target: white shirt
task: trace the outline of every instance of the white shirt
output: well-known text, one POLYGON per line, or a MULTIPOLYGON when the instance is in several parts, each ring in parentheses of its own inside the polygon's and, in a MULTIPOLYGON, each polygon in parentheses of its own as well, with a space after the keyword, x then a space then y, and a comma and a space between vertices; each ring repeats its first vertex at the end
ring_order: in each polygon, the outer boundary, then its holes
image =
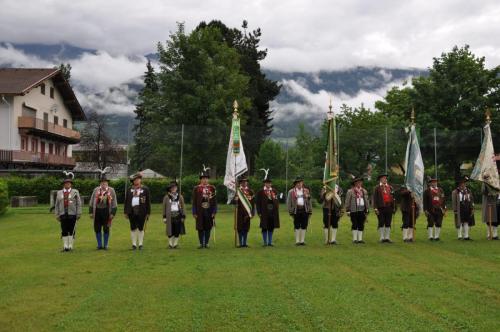
POLYGON ((357 201, 357 206, 363 206, 365 205, 364 200, 364 198, 358 198, 356 199, 357 201))
POLYGON ((132 207, 140 205, 139 198, 139 196, 134 196, 133 198, 132 196, 132 201, 131 203, 132 207))
POLYGON ((304 206, 304 196, 303 189, 296 189, 297 203, 298 206, 304 206))
POLYGON ((174 212, 178 212, 179 210, 179 202, 177 201, 172 201, 171 199, 171 211, 174 212))

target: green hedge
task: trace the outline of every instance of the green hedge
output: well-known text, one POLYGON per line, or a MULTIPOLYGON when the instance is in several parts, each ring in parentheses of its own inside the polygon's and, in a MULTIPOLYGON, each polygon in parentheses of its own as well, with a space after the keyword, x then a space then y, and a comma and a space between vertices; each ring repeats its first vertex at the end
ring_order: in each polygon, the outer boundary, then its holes
POLYGON ((9 205, 9 201, 8 188, 7 184, 4 180, 0 179, 0 215, 4 214, 6 212, 9 205))
MULTIPOLYGON (((51 190, 59 189, 62 187, 60 178, 50 177, 36 177, 32 178, 16 177, 7 177, 5 180, 8 186, 9 197, 16 196, 37 196, 39 203, 45 204, 49 203, 50 199, 49 194, 51 190)), ((148 186, 152 195, 152 203, 161 203, 167 186, 172 179, 144 179, 144 184, 148 186)), ((93 190, 98 184, 98 180, 90 179, 80 179, 76 178, 74 182, 74 187, 80 191, 81 195, 90 196, 93 190)), ((192 194, 192 189, 199 181, 197 176, 188 176, 183 179, 182 184, 182 191, 186 201, 190 203, 192 194)), ((129 186, 129 181, 124 179, 110 181, 110 185, 115 188, 117 195, 118 202, 122 203, 124 199, 124 193, 125 185, 129 186)), ((217 194, 217 199, 219 203, 225 203, 227 198, 226 188, 223 184, 223 178, 209 181, 216 186, 217 194)), ((318 198, 322 185, 322 180, 311 180, 305 183, 311 190, 314 198, 318 198)), ((451 192, 456 186, 455 181, 450 180, 440 181, 440 185, 444 190, 447 196, 449 202, 451 199, 451 192)), ((471 181, 469 185, 475 197, 476 202, 480 202, 481 198, 480 189, 482 188, 480 183, 471 181)), ((287 191, 284 179, 275 179, 273 182, 274 187, 285 196, 287 191)), ((250 185, 256 192, 263 186, 261 178, 250 177, 250 185)), ((376 181, 367 181, 364 187, 371 193, 376 181)), ((350 181, 345 180, 340 183, 345 192, 350 186, 350 181)), ((292 185, 292 180, 289 180, 288 187, 292 185)), ((313 201, 317 204, 317 200, 313 201)))

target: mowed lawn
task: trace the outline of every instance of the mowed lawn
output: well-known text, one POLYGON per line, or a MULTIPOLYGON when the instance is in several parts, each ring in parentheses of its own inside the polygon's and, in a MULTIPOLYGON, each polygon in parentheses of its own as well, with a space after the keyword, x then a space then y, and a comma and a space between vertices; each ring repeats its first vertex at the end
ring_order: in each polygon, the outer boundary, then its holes
POLYGON ((450 214, 446 219, 441 242, 435 243, 427 241, 424 218, 418 220, 417 243, 406 244, 401 241, 400 214, 396 215, 396 226, 393 235, 394 244, 378 244, 375 216, 371 213, 366 231, 366 245, 351 244, 350 222, 346 216, 342 217, 337 246, 324 246, 320 209, 315 209, 306 247, 295 247, 291 218, 283 211, 281 228, 275 232, 275 248, 262 248, 257 218, 253 224, 249 238, 250 249, 233 248, 232 208, 223 206, 217 218, 216 241, 209 250, 197 250, 197 238, 192 217, 187 220, 187 235, 182 238, 179 250, 168 250, 159 205, 155 205, 153 215, 148 224, 144 251, 131 251, 128 223, 121 214, 114 220, 109 251, 96 251, 94 233, 87 213, 78 223, 76 249, 70 253, 60 253, 59 226, 46 207, 11 209, 0 221, 0 331, 95 331, 100 330, 187 331, 245 330, 252 331, 286 330, 463 331, 500 331, 500 241, 486 241, 485 226, 480 223, 472 229, 470 242, 458 241, 450 214))

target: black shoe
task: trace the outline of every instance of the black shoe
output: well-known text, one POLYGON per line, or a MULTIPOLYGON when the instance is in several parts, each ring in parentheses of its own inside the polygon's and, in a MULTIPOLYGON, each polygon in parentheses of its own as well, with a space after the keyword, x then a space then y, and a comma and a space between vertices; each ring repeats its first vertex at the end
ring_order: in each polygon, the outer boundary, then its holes
POLYGON ((143 248, 142 244, 141 246, 140 244, 138 247, 139 250, 142 250, 143 248))
POLYGON ((434 238, 433 241, 440 241, 440 238, 434 238))
POLYGON ((301 242, 300 244, 301 246, 305 246, 307 244, 305 242, 301 242))
POLYGON ((178 245, 176 245, 171 248, 173 249, 178 249, 178 245))
POLYGON ((499 240, 499 237, 497 236, 495 237, 493 237, 492 240, 499 240))
POLYGON ((352 242, 353 244, 357 244, 359 242, 357 240, 353 240, 352 242))
POLYGON ((170 249, 174 248, 169 244, 168 247, 170 249))
POLYGON ((392 240, 388 239, 386 239, 386 243, 388 243, 392 244, 394 242, 392 240))
POLYGON ((243 247, 245 248, 249 248, 249 246, 245 244, 243 247))
POLYGON ((302 245, 298 242, 294 244, 296 245, 294 246, 298 246, 302 245))
POLYGON ((209 249, 210 248, 208 244, 207 243, 204 247, 205 249, 209 249))
POLYGON ((137 248, 137 246, 136 245, 132 245, 132 250, 136 250, 137 248))
POLYGON ((61 252, 67 252, 68 250, 68 248, 65 248, 61 249, 61 252))
POLYGON ((465 237, 467 238, 463 238, 463 240, 467 241, 471 241, 472 239, 469 237, 465 237))
POLYGON ((362 240, 358 240, 360 241, 358 241, 356 242, 360 244, 364 244, 366 243, 362 240))
POLYGON ((429 242, 430 240, 431 242, 434 241, 434 238, 429 238, 429 242))
POLYGON ((336 241, 332 241, 328 244, 333 245, 337 245, 337 242, 336 241))
POLYGON ((268 244, 267 245, 267 246, 271 247, 275 247, 274 246, 272 243, 270 243, 268 244))

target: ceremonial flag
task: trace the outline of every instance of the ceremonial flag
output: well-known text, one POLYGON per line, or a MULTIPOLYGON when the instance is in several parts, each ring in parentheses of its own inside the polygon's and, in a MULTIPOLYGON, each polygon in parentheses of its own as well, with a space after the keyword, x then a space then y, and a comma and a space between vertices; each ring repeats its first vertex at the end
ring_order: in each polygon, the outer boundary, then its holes
POLYGON ((337 161, 337 154, 335 142, 335 118, 333 112, 329 112, 332 113, 329 115, 328 122, 327 149, 325 162, 323 180, 323 184, 327 191, 326 196, 333 196, 335 206, 341 206, 341 199, 338 194, 337 185, 338 173, 339 169, 337 161))
POLYGON ((405 184, 408 190, 412 192, 414 195, 415 202, 419 205, 422 211, 424 180, 424 166, 414 123, 410 126, 409 138, 406 151, 405 164, 406 171, 405 178, 405 184))
POLYGON ((247 172, 248 168, 241 138, 240 127, 240 120, 236 113, 233 117, 232 122, 231 131, 228 148, 224 184, 227 188, 228 192, 228 205, 232 201, 236 193, 238 193, 238 197, 242 202, 250 216, 251 214, 251 205, 241 191, 236 189, 236 181, 239 176, 247 172), (248 209, 245 202, 248 202, 248 209))
POLYGON ((479 156, 476 163, 471 175, 471 179, 483 182, 487 184, 493 188, 500 191, 500 184, 497 165, 496 162, 497 157, 495 156, 491 133, 490 125, 488 122, 484 127, 484 138, 479 156))

